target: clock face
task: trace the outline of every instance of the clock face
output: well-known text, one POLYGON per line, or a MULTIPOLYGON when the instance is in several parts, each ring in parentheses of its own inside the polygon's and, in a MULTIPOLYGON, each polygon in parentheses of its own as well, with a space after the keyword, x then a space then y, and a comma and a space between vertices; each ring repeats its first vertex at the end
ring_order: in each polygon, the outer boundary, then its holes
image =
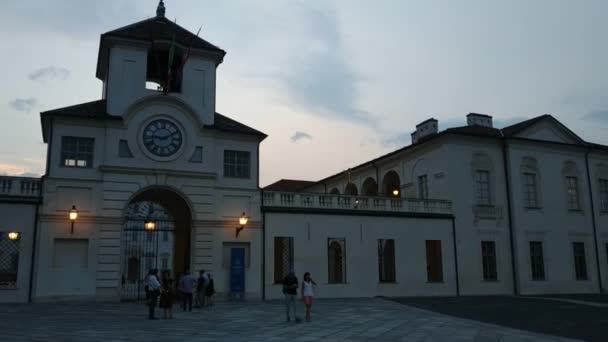
POLYGON ((143 143, 147 150, 153 154, 160 157, 167 157, 172 155, 180 149, 183 139, 182 134, 178 127, 171 121, 164 119, 157 119, 148 124, 143 131, 143 143))

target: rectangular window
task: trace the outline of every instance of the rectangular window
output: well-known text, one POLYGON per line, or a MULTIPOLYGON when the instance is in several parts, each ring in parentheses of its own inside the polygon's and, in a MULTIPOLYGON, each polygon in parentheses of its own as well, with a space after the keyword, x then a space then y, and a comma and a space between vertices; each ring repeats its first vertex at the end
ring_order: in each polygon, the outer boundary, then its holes
POLYGON ((8 237, 9 232, 4 232, 0 231, 0 289, 7 288, 16 288, 17 283, 20 250, 20 240, 19 236, 16 240, 10 240, 8 237))
POLYGON ((396 282, 395 261, 395 245, 393 239, 378 239, 378 251, 379 273, 379 282, 396 282))
POLYGON ((532 280, 541 281, 545 280, 544 261, 542 241, 529 241, 530 249, 530 256, 531 264, 532 280))
POLYGON ((600 192, 600 211, 605 213, 608 212, 608 180, 606 179, 601 179, 599 180, 600 192))
POLYGON ((283 279, 294 267, 294 258, 293 237, 274 237, 274 279, 275 283, 281 283, 283 279))
POLYGON ((243 178, 250 178, 250 152, 244 151, 238 151, 224 150, 224 177, 243 178))
POLYGON ((580 210, 579 196, 578 189, 578 182, 577 177, 569 176, 566 177, 567 189, 567 204, 569 210, 580 210))
POLYGON ((477 190, 476 188, 477 205, 491 205, 490 194, 490 182, 489 171, 481 170, 476 170, 476 184, 477 190))
POLYGON ((588 280, 586 261, 584 243, 580 242, 573 242, 573 248, 574 260, 576 280, 588 280))
POLYGON ((484 281, 497 281, 497 269, 496 252, 495 241, 481 241, 482 256, 483 272, 483 277, 484 281))
POLYGON ((94 138, 87 138, 62 136, 61 155, 62 165, 68 167, 73 167, 88 168, 92 167, 93 161, 94 138))
POLYGON ((427 278, 428 282, 442 282, 443 280, 442 263, 441 240, 426 240, 426 244, 427 278))
POLYGON ((527 208, 539 208, 537 194, 537 189, 536 174, 532 173, 524 173, 523 177, 524 183, 524 203, 527 208))
POLYGON ((420 199, 427 199, 428 197, 428 180, 427 175, 420 175, 422 176, 418 176, 418 194, 420 199))
POLYGON ((328 283, 346 283, 346 279, 345 242, 345 238, 328 238, 328 283))

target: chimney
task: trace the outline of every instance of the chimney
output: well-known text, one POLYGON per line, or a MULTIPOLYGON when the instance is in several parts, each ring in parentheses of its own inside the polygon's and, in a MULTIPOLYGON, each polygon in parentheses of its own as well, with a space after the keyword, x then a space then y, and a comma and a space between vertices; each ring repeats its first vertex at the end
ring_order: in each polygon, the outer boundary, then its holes
POLYGON ((438 122, 435 118, 430 118, 416 125, 416 131, 412 133, 412 143, 416 143, 422 138, 430 135, 437 134, 438 130, 438 122))
POLYGON ((470 126, 480 126, 492 128, 493 127, 492 120, 492 116, 476 113, 469 113, 467 116, 467 125, 470 126))

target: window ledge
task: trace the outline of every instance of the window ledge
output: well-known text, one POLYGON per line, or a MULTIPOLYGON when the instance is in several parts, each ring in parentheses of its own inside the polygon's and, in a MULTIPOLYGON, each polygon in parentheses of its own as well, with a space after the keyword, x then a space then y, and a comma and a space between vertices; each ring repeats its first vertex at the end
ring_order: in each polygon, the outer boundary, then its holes
POLYGON ((428 281, 425 283, 430 284, 443 284, 446 282, 442 280, 440 281, 428 281))
POLYGON ((568 209, 569 214, 570 213, 577 214, 582 214, 583 212, 583 210, 581 209, 568 209))
POLYGON ((499 283, 501 282, 497 279, 493 280, 484 280, 486 279, 482 280, 482 283, 499 283))
POLYGON ((378 285, 398 285, 399 283, 395 281, 382 281, 378 282, 378 285))
POLYGON ((526 207, 528 206, 525 207, 523 208, 529 211, 538 211, 542 210, 542 207, 526 207))
POLYGON ((545 282, 548 280, 544 279, 531 279, 531 281, 536 282, 545 282))

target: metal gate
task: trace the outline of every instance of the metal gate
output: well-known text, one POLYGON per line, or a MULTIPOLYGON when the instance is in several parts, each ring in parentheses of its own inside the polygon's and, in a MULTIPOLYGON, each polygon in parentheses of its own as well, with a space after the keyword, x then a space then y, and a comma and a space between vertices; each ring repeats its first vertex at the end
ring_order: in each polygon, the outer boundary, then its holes
POLYGON ((168 271, 172 273, 173 269, 174 241, 174 222, 165 210, 158 204, 151 202, 139 202, 132 210, 128 210, 127 217, 123 227, 122 246, 122 258, 121 297, 122 301, 136 301, 145 299, 144 280, 150 269, 157 269, 161 272, 168 271), (144 224, 147 220, 154 222, 154 229, 145 229, 144 224))

